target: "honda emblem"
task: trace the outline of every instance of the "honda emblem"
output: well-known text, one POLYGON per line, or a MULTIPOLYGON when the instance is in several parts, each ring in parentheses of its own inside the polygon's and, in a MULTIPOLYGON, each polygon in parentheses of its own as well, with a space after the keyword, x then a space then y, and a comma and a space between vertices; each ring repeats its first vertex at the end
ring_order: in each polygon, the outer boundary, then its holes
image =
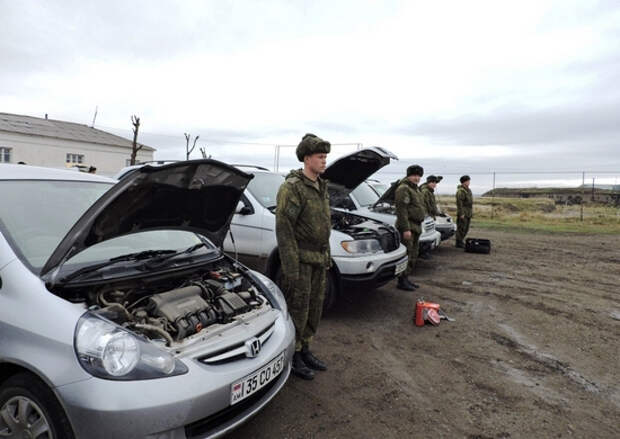
POLYGON ((247 349, 246 356, 253 358, 257 356, 260 352, 262 346, 261 345, 261 341, 257 338, 253 338, 245 342, 246 347, 247 349))

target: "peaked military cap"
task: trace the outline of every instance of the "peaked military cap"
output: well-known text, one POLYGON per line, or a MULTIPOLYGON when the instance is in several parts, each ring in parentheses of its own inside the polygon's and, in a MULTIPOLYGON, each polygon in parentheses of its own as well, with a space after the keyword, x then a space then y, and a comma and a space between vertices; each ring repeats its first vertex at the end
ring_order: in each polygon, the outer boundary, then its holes
POLYGON ((299 161, 303 162, 305 156, 314 154, 319 153, 329 153, 332 145, 328 142, 313 134, 307 133, 309 134, 304 135, 301 141, 296 149, 296 155, 299 161))
POLYGON ((423 168, 421 166, 417 165, 412 165, 407 168, 407 172, 406 173, 407 177, 414 175, 423 176, 424 172, 423 168))

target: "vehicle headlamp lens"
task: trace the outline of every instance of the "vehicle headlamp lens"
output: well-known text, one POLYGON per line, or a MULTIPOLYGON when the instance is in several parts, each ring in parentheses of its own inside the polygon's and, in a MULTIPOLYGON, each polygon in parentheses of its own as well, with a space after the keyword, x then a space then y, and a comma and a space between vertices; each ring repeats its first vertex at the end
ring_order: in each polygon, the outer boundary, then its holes
POLYGON ((342 241, 341 245, 345 251, 349 253, 356 254, 369 254, 376 253, 382 251, 381 245, 378 240, 374 239, 368 239, 364 240, 342 241))
POLYGON ((120 380, 134 380, 158 378, 183 374, 189 370, 180 360, 175 359, 173 355, 145 339, 140 338, 123 328, 93 313, 88 312, 82 316, 78 323, 75 335, 75 348, 79 361, 86 371, 95 376, 102 378, 120 380))
POLYGON ((140 358, 140 350, 137 342, 134 337, 126 333, 115 333, 109 337, 107 342, 103 350, 102 359, 102 364, 104 368, 110 375, 117 376, 126 375, 134 369, 140 358))

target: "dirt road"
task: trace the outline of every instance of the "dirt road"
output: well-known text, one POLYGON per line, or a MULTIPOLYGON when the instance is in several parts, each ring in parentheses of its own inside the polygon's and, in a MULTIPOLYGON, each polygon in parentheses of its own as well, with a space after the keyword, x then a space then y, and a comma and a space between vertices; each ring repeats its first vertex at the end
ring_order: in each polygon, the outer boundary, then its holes
POLYGON ((491 238, 494 246, 492 255, 468 255, 445 242, 432 260, 420 262, 416 279, 423 287, 414 294, 396 290, 394 282, 374 292, 352 292, 344 296, 335 310, 324 317, 314 346, 318 357, 325 359, 331 368, 308 383, 292 376, 285 388, 262 413, 229 437, 234 438, 352 438, 461 437, 470 438, 577 437, 620 438, 620 236, 566 236, 483 231, 474 229, 469 234, 491 238), (414 301, 419 296, 438 302, 456 322, 418 328, 412 324, 414 301))

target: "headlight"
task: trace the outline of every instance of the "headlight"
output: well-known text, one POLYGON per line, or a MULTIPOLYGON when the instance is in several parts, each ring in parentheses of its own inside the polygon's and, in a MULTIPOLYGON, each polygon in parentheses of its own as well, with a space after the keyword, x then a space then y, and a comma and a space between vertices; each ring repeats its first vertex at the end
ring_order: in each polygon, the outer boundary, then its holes
POLYGON ((288 319, 290 317, 288 313, 287 304, 284 296, 282 292, 276 283, 266 276, 256 271, 252 271, 252 273, 264 286, 268 292, 268 298, 272 303, 274 305, 281 310, 288 319))
POLYGON ((365 240, 342 241, 341 245, 347 253, 358 254, 369 254, 376 253, 383 250, 378 240, 374 239, 367 239, 365 240))
POLYGON ((158 378, 183 374, 187 372, 187 367, 167 352, 163 351, 153 344, 136 336, 119 326, 92 313, 86 313, 80 318, 76 330, 74 344, 79 361, 86 371, 95 376, 102 378, 116 380, 136 380, 158 378))

